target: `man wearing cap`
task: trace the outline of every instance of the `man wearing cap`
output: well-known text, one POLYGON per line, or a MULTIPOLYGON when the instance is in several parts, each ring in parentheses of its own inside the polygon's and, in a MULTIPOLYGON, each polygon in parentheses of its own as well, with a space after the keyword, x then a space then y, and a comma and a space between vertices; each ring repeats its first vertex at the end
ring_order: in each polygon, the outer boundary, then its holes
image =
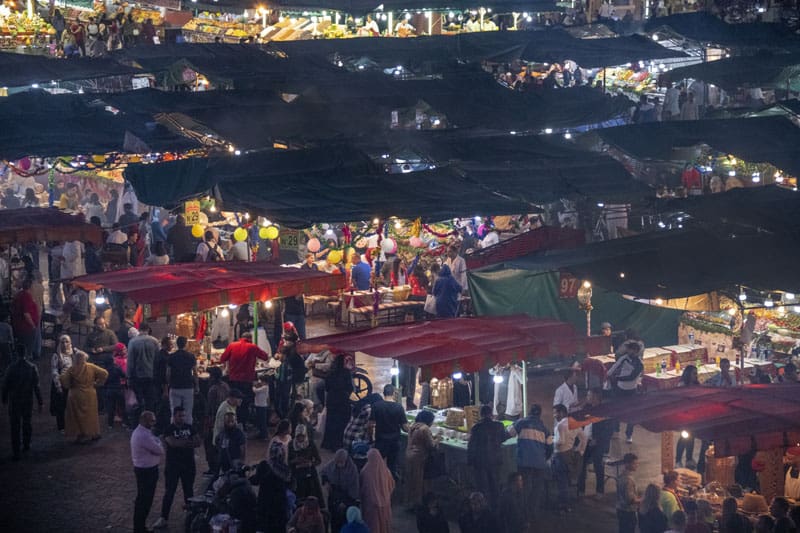
POLYGON ((238 419, 245 427, 247 420, 248 408, 252 400, 252 385, 256 378, 255 368, 257 359, 269 362, 269 355, 252 342, 252 334, 248 330, 242 334, 240 339, 228 345, 220 358, 220 362, 227 365, 231 389, 240 391, 242 399, 238 413, 238 419))
POLYGON ((130 327, 129 334, 130 340, 128 344, 127 371, 129 382, 132 386, 137 398, 140 408, 149 411, 154 411, 157 398, 154 381, 154 362, 159 349, 159 341, 150 335, 151 330, 148 324, 142 324, 139 330, 130 327))

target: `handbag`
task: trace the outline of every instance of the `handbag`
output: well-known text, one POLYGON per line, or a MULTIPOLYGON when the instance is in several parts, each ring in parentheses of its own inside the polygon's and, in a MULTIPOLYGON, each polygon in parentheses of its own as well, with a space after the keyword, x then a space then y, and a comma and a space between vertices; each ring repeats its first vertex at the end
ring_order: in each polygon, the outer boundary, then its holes
POLYGON ((434 295, 428 294, 425 301, 424 306, 424 311, 429 314, 436 314, 436 299, 434 295))
POLYGON ((126 388, 124 393, 125 399, 125 405, 128 410, 135 410, 138 406, 138 400, 134 391, 130 388, 126 388))

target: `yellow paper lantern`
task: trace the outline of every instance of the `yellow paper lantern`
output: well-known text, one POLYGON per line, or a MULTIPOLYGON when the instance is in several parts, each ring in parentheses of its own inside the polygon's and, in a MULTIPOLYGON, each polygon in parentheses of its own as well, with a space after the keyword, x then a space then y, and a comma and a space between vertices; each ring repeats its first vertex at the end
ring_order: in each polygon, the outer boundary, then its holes
POLYGON ((338 250, 333 250, 331 251, 330 251, 327 257, 327 261, 331 264, 338 264, 342 259, 342 252, 338 250))
POLYGON ((191 229, 191 233, 193 237, 198 238, 202 238, 204 233, 204 231, 203 227, 199 224, 194 224, 191 229))
POLYGON ((260 239, 265 240, 269 239, 268 238, 267 233, 267 229, 266 227, 262 227, 261 229, 260 227, 258 234, 260 239))
POLYGON ((239 227, 234 232, 234 236, 235 240, 240 242, 246 240, 247 238, 247 230, 243 228, 239 227))
POLYGON ((270 227, 264 228, 266 237, 264 238, 271 240, 277 239, 279 235, 279 231, 277 227, 273 226, 268 226, 270 227))

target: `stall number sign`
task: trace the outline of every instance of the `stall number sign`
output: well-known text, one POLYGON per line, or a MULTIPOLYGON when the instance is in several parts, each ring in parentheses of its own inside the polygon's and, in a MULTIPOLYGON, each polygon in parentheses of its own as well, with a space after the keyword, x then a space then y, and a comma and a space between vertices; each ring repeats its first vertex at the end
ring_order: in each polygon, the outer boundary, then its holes
POLYGON ((191 226, 200 223, 200 201, 186 201, 185 204, 185 209, 184 214, 186 221, 187 226, 191 226))
POLYGON ((576 298, 579 289, 581 285, 581 283, 579 279, 567 273, 560 273, 559 286, 559 298, 564 299, 576 298))
POLYGON ((298 248, 299 242, 299 231, 295 230, 288 230, 284 229, 280 234, 279 238, 279 242, 282 249, 289 248, 298 248))

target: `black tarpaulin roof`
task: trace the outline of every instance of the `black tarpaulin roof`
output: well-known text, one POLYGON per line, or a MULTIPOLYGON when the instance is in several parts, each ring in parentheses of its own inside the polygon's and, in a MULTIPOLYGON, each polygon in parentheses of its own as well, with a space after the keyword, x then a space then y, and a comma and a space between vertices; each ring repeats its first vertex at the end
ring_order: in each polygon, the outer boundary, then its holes
POLYGON ((796 266, 800 260, 800 242, 786 235, 762 234, 755 232, 724 233, 707 231, 702 228, 687 228, 682 230, 661 231, 591 244, 576 249, 545 252, 503 263, 502 268, 530 270, 539 272, 565 270, 608 290, 647 299, 687 297, 742 284, 760 290, 800 290, 800 282, 796 274, 796 266))
POLYGON ((800 237, 800 220, 797 215, 800 211, 800 195, 795 191, 777 186, 767 186, 751 188, 738 188, 723 193, 697 196, 680 199, 657 200, 656 205, 659 211, 684 211, 708 227, 723 225, 732 225, 777 234, 783 234, 800 237))
POLYGON ((645 25, 645 32, 651 32, 663 27, 668 27, 678 34, 690 39, 701 42, 741 47, 787 48, 797 47, 800 43, 800 39, 785 26, 779 24, 765 23, 729 24, 710 14, 702 12, 694 12, 650 19, 645 25))
POLYGON ((427 36, 410 39, 394 38, 366 38, 306 40, 275 42, 271 45, 293 57, 299 55, 322 55, 326 57, 336 54, 342 57, 368 57, 383 66, 400 65, 410 66, 427 62, 440 62, 455 58, 468 61, 521 58, 529 61, 558 62, 570 59, 585 67, 610 66, 634 61, 678 57, 685 57, 685 53, 662 47, 648 38, 637 36, 596 39, 579 39, 560 29, 550 29, 537 31, 489 32, 467 33, 451 36, 427 36))
MULTIPOLYGON (((226 207, 262 213, 284 224, 303 227, 317 221, 349 221, 391 216, 410 218, 421 216, 429 220, 440 220, 456 216, 471 216, 480 212, 507 214, 527 211, 532 205, 563 197, 590 196, 600 191, 605 195, 625 193, 640 195, 644 192, 619 163, 606 156, 546 145, 535 138, 529 138, 530 151, 509 149, 504 155, 492 155, 493 148, 508 143, 521 145, 525 140, 488 138, 469 140, 457 149, 445 140, 426 153, 440 155, 429 170, 390 175, 361 150, 351 145, 331 145, 306 150, 269 152, 232 157, 186 160, 153 165, 130 165, 125 173, 143 202, 161 205, 206 193, 215 186, 226 207)), ((396 140, 388 139, 387 145, 396 146, 396 140)))
POLYGON ((800 81, 792 79, 800 74, 800 54, 760 54, 755 56, 735 57, 678 68, 668 72, 665 77, 675 82, 685 79, 700 79, 706 82, 715 84, 729 91, 734 91, 738 88, 747 85, 785 89, 788 81, 792 86, 796 86, 800 81))
POLYGON ((643 61, 680 57, 686 57, 685 53, 660 46, 651 39, 638 35, 623 37, 592 39, 577 39, 561 29, 541 32, 531 32, 531 37, 521 54, 521 60, 541 62, 560 63, 569 58, 582 67, 587 68, 612 66, 643 61))
POLYGON ((800 177, 800 130, 789 119, 780 116, 713 120, 658 122, 603 129, 598 132, 605 141, 639 158, 670 160, 675 148, 706 144, 719 151, 731 154, 751 162, 767 162, 784 171, 800 177))
POLYGON ((53 81, 66 81, 94 79, 112 76, 133 74, 140 71, 136 68, 120 64, 112 59, 104 58, 84 58, 72 60, 56 59, 38 55, 30 55, 0 52, 0 86, 9 87, 18 87, 46 83, 53 81))
POLYGON ((134 112, 114 114, 102 104, 93 105, 89 95, 66 94, 52 95, 42 91, 31 91, 0 99, 0 158, 15 159, 26 156, 53 156, 103 153, 117 151, 140 152, 174 150, 179 150, 196 147, 197 143, 185 137, 174 134, 152 121, 151 116, 134 112))

